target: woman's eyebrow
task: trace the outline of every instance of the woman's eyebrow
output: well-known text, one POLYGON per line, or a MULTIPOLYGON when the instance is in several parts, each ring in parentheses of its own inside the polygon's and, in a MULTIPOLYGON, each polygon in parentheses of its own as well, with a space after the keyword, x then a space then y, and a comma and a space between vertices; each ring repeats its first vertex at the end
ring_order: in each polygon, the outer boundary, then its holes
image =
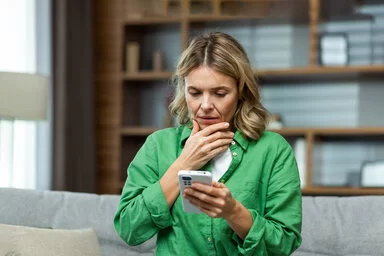
MULTIPOLYGON (((228 86, 224 85, 220 85, 218 86, 214 86, 208 89, 211 90, 221 90, 221 89, 225 90, 229 90, 231 88, 228 86)), ((202 90, 200 89, 199 88, 192 85, 190 85, 186 88, 189 90, 189 89, 198 90, 202 90)))
POLYGON ((211 88, 213 89, 217 89, 215 90, 224 89, 229 89, 229 86, 223 85, 215 87, 211 88))

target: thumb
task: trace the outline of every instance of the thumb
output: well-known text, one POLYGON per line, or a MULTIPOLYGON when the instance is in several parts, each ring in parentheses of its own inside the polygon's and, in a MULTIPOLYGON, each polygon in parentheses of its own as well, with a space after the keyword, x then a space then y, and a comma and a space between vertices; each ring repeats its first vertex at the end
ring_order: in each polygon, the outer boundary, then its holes
POLYGON ((193 135, 197 133, 200 129, 199 124, 196 122, 198 121, 192 120, 193 124, 193 127, 191 135, 193 135))

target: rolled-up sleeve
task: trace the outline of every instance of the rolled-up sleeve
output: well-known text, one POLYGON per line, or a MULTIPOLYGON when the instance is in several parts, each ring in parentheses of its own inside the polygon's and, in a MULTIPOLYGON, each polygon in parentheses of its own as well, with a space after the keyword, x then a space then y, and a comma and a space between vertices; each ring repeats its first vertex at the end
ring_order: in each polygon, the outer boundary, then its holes
POLYGON ((172 220, 170 210, 160 185, 159 181, 158 150, 152 136, 148 136, 147 140, 137 153, 134 159, 130 164, 128 168, 128 176, 122 192, 120 202, 114 220, 114 225, 117 232, 122 239, 129 245, 136 245, 141 244, 155 235, 162 229, 171 226, 172 220))

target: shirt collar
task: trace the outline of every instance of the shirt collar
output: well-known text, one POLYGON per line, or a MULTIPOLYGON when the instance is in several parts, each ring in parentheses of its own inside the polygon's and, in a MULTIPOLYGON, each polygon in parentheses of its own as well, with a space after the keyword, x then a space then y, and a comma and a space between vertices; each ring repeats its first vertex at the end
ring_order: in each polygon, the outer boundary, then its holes
MULTIPOLYGON (((236 130, 234 137, 234 141, 238 144, 239 144, 242 149, 243 147, 243 150, 246 150, 249 144, 249 140, 244 137, 242 133, 238 130, 236 130)), ((193 128, 187 124, 182 127, 182 129, 180 139, 180 145, 183 147, 186 141, 189 137, 193 128)))
POLYGON ((234 137, 234 141, 240 145, 243 149, 243 150, 247 150, 247 148, 249 144, 249 140, 245 138, 241 132, 242 131, 236 130, 234 137))

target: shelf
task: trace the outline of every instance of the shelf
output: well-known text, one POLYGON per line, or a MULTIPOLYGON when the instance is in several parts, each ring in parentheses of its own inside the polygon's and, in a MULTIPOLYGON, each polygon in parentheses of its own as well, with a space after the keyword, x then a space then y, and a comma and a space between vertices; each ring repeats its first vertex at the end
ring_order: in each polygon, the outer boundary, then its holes
POLYGON ((297 127, 299 128, 293 128, 271 129, 268 130, 276 132, 282 135, 301 135, 312 134, 317 135, 338 136, 361 135, 373 136, 374 135, 384 135, 384 127, 335 127, 313 128, 303 128, 297 127))
POLYGON ((306 128, 301 128, 297 127, 299 128, 290 128, 272 129, 268 129, 266 130, 272 131, 278 133, 282 135, 299 136, 305 136, 309 131, 310 133, 310 129, 306 128))
POLYGON ((339 136, 360 135, 370 136, 379 135, 384 135, 384 127, 358 127, 354 128, 321 128, 311 129, 313 133, 317 134, 315 135, 339 136))
MULTIPOLYGON (((354 75, 375 74, 379 75, 384 76, 384 65, 372 65, 370 66, 360 66, 338 67, 309 67, 286 69, 265 69, 255 70, 255 74, 261 79, 280 78, 287 78, 308 77, 312 78, 317 76, 332 75, 338 75, 343 76, 348 75, 354 75)), ((173 72, 164 71, 164 72, 142 71, 136 73, 123 73, 123 80, 144 80, 142 81, 156 80, 171 79, 173 72)))
POLYGON ((141 17, 143 18, 138 18, 132 19, 134 18, 127 19, 124 21, 124 25, 126 26, 133 25, 156 25, 167 24, 180 23, 181 21, 182 20, 178 17, 141 17))
MULTIPOLYGON (((303 197, 304 196, 357 196, 378 195, 384 195, 384 187, 382 188, 361 188, 341 187, 314 187, 310 188, 305 188, 301 189, 303 197)), ((125 184, 125 180, 120 182, 120 187, 123 188, 125 184)))
POLYGON ((211 15, 207 14, 209 15, 192 15, 187 19, 191 22, 206 22, 225 21, 233 21, 250 20, 254 20, 258 19, 265 18, 265 16, 241 16, 221 15, 211 15))
POLYGON ((354 66, 332 67, 315 66, 313 67, 301 67, 286 69, 262 69, 254 71, 255 75, 262 80, 289 79, 294 79, 300 78, 301 80, 306 79, 342 79, 355 78, 360 75, 375 75, 383 77, 384 75, 384 65, 368 65, 366 66, 354 66))
POLYGON ((167 71, 162 72, 144 71, 139 71, 141 72, 133 73, 123 73, 122 75, 122 79, 126 81, 142 81, 161 80, 166 80, 171 78, 173 74, 172 72, 165 72, 167 71))
MULTIPOLYGON (((242 3, 248 3, 246 2, 255 3, 271 3, 275 2, 277 3, 282 2, 286 2, 290 0, 241 0, 242 3)), ((228 2, 239 2, 239 0, 220 0, 221 3, 228 2)), ((203 1, 205 0, 200 0, 203 1)))
POLYGON ((130 126, 132 127, 126 127, 121 129, 120 132, 121 136, 147 136, 154 132, 158 130, 158 128, 148 127, 134 126, 130 126))
POLYGON ((384 187, 382 188, 363 188, 341 187, 330 187, 318 186, 320 187, 303 188, 301 193, 305 196, 315 195, 319 196, 349 196, 368 195, 384 195, 384 187))
MULTIPOLYGON (((384 127, 346 127, 340 128, 342 127, 320 128, 303 128, 299 127, 295 128, 291 128, 273 129, 268 129, 266 130, 271 131, 287 136, 305 136, 309 134, 317 135, 336 136, 364 135, 369 136, 384 135, 384 127)), ((126 136, 126 135, 131 136, 139 135, 141 136, 150 134, 154 132, 160 128, 150 127, 130 126, 132 127, 126 127, 121 129, 121 135, 126 136)))

